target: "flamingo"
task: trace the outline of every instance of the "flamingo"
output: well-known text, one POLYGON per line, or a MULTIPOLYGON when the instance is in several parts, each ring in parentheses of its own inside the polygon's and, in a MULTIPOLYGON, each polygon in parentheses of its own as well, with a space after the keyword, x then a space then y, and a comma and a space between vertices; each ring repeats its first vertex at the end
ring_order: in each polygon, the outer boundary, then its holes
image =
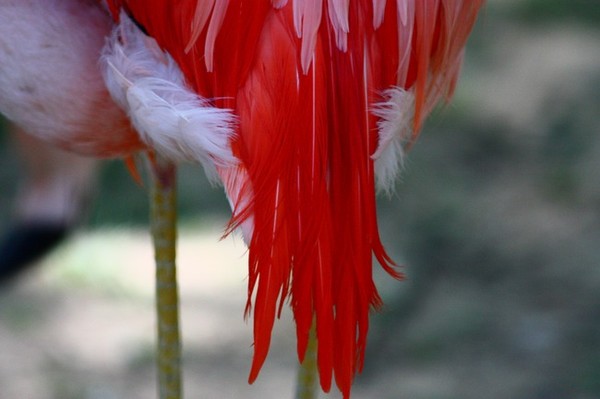
POLYGON ((42 141, 14 126, 9 126, 10 135, 19 157, 23 178, 15 199, 14 217, 9 228, 0 242, 0 283, 7 282, 14 278, 33 262, 37 260, 61 243, 80 222, 86 212, 92 195, 98 162, 93 158, 81 156, 61 150, 42 141))
MULTIPOLYGON (((138 151, 150 151, 156 186, 154 212, 158 278, 174 278, 173 229, 159 230, 172 222, 174 162, 189 161, 200 163, 210 178, 223 184, 233 212, 225 233, 240 229, 249 249, 249 277, 246 315, 253 317, 254 353, 248 381, 253 383, 267 357, 273 324, 287 301, 291 307, 296 325, 298 358, 310 379, 311 370, 317 369, 322 390, 329 391, 333 382, 347 399, 355 376, 363 368, 370 309, 381 307, 381 300, 372 278, 373 258, 393 277, 400 279, 403 275, 382 246, 377 227, 375 197, 377 190, 390 191, 405 151, 415 142, 425 119, 439 100, 451 97, 457 82, 465 44, 484 0, 181 0, 175 5, 169 0, 0 0, 0 111, 28 132, 64 148, 89 155, 130 157, 138 151)), ((160 397, 178 398, 178 332, 158 326, 167 350, 160 397)), ((175 318, 176 286, 171 279, 167 290, 157 292, 164 318, 175 318)))

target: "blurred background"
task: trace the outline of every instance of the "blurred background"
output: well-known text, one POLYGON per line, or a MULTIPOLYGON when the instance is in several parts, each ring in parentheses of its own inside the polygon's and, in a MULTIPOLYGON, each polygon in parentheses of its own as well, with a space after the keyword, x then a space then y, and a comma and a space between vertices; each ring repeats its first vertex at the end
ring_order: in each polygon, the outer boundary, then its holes
MULTIPOLYGON (((392 256, 403 266, 408 280, 398 283, 379 273, 377 279, 386 305, 380 314, 374 314, 364 373, 358 378, 352 398, 411 399, 600 399, 600 3, 596 0, 489 0, 470 40, 461 80, 453 103, 434 112, 408 159, 394 196, 380 199, 380 222, 383 240, 392 256)), ((0 293, 0 399, 138 399, 156 397, 154 360, 153 261, 148 233, 145 189, 135 184, 120 161, 105 161, 86 223, 61 247, 0 293)), ((270 356, 257 382, 249 387, 246 382, 252 351, 251 325, 243 321, 246 284, 246 250, 239 236, 219 240, 229 213, 222 189, 209 186, 198 167, 183 167, 180 173, 180 264, 185 388, 187 398, 292 398, 295 372, 295 339, 289 313, 276 325, 270 356)), ((0 132, 0 232, 9 225, 20 176, 19 165, 8 135, 0 132)))

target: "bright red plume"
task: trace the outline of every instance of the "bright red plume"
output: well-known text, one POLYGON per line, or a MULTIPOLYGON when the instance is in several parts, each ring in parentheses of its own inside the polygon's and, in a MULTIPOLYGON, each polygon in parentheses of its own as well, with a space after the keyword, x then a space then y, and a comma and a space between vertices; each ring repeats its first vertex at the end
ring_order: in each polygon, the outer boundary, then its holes
POLYGON ((355 373, 362 368, 371 308, 382 304, 372 278, 372 256, 395 278, 401 277, 380 243, 376 217, 375 188, 376 158, 397 140, 414 141, 425 117, 441 96, 452 94, 462 58, 462 51, 483 0, 262 0, 256 1, 220 0, 108 0, 115 17, 121 8, 175 59, 191 87, 214 106, 231 109, 238 118, 237 133, 231 143, 232 151, 241 162, 239 166, 218 170, 235 208, 231 226, 252 222, 250 242, 248 312, 252 308, 254 320, 254 357, 249 380, 254 381, 267 355, 274 320, 288 297, 296 320, 299 358, 304 356, 311 324, 316 320, 319 369, 322 389, 329 390, 333 376, 344 397, 348 397, 355 373))

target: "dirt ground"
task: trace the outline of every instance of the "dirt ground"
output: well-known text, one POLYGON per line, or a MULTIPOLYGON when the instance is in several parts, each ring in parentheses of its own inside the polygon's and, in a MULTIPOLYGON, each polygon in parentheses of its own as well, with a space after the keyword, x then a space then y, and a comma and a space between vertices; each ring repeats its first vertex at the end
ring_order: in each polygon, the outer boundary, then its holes
MULTIPOLYGON (((156 398, 154 359, 155 324, 153 310, 153 263, 149 239, 145 231, 131 230, 101 230, 80 234, 0 297, 0 398, 56 399, 83 398, 156 398)), ((293 331, 289 320, 280 323, 269 362, 260 380, 252 387, 246 383, 251 356, 251 325, 243 320, 245 281, 244 269, 246 252, 241 240, 229 239, 219 242, 220 231, 215 227, 182 232, 179 245, 179 269, 186 398, 278 398, 290 396, 294 376, 293 331)))

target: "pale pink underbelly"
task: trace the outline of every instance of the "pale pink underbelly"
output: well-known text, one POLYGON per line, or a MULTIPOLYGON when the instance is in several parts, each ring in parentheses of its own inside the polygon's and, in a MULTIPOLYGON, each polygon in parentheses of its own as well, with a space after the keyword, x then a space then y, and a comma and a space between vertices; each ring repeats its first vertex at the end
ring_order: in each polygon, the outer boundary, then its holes
POLYGON ((113 20, 96 2, 77 0, 0 0, 0 113, 29 133, 47 142, 81 154, 102 157, 111 157, 129 154, 144 147, 124 112, 119 109, 108 94, 99 67, 99 58, 106 37, 110 32, 113 20))

